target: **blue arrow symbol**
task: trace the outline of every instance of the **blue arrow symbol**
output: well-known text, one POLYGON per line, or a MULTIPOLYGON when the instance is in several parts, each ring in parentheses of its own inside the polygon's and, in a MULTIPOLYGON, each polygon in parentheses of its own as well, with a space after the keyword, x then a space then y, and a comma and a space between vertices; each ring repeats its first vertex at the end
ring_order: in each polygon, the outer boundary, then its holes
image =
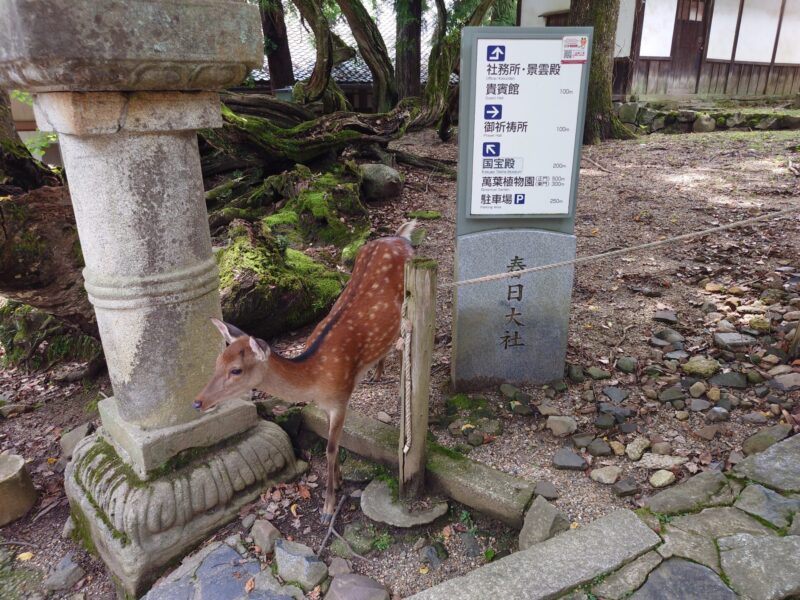
POLYGON ((487 49, 487 60, 492 61, 503 61, 505 56, 505 47, 498 45, 490 45, 487 49))
POLYGON ((492 104, 487 104, 484 108, 484 118, 490 120, 496 120, 502 118, 502 105, 492 104))
POLYGON ((483 157, 493 157, 499 156, 500 152, 500 142, 483 142, 483 157))

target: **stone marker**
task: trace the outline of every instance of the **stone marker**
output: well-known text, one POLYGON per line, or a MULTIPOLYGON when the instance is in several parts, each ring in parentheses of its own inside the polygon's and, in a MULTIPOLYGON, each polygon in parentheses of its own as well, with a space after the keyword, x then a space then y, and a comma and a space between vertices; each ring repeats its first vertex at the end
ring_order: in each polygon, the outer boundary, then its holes
POLYGON ((20 456, 3 452, 0 456, 0 527, 24 516, 33 506, 36 502, 38 495, 27 472, 24 459, 20 456))
MULTIPOLYGON (((563 377, 569 314, 574 268, 570 266, 523 275, 517 278, 488 282, 456 288, 454 296, 453 349, 454 353, 453 372, 456 389, 477 389, 493 383, 546 383, 563 377), (516 322, 525 324, 510 328, 516 322)), ((458 281, 506 271, 517 261, 529 268, 575 258, 576 236, 546 231, 502 229, 459 236, 456 243, 455 276, 458 281)))
POLYGON ((485 600, 491 598, 502 598, 506 600, 542 600, 546 598, 557 598, 574 588, 589 582, 596 576, 613 571, 655 547, 661 539, 629 510, 618 510, 583 527, 567 532, 479 568, 464 576, 454 578, 412 596, 407 600, 485 600))
MULTIPOLYGON (((579 116, 588 88, 588 69, 592 29, 578 28, 551 34, 543 29, 520 28, 493 32, 479 28, 467 28, 461 38, 461 82, 463 93, 459 108, 459 167, 457 200, 455 280, 461 280, 569 261, 575 257, 574 218, 583 124, 579 116), (583 60, 559 64, 558 85, 544 86, 519 72, 498 72, 498 68, 526 62, 550 62, 556 59, 554 50, 563 40, 574 41, 583 60), (513 83, 518 93, 500 98, 487 91, 499 83, 513 83), (500 118, 523 124, 521 129, 506 129, 500 118), (553 118, 573 124, 556 130, 550 125, 553 118), (537 144, 528 142, 535 128, 537 144)), ((453 298, 453 342, 452 379, 455 389, 481 388, 491 383, 548 383, 564 376, 569 313, 574 266, 570 265, 457 288, 453 298)))

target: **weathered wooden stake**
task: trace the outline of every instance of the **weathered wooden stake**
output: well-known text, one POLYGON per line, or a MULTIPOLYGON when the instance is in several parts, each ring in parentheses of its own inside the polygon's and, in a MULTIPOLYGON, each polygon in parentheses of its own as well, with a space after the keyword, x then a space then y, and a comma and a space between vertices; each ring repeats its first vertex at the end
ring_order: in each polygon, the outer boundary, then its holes
POLYGON ((403 363, 401 368, 400 387, 401 408, 399 450, 399 494, 402 499, 418 498, 424 487, 425 452, 428 427, 428 414, 430 383, 430 373, 434 342, 437 275, 437 263, 431 259, 415 258, 405 264, 405 307, 401 332, 406 342, 410 340, 410 348, 403 348, 403 363))

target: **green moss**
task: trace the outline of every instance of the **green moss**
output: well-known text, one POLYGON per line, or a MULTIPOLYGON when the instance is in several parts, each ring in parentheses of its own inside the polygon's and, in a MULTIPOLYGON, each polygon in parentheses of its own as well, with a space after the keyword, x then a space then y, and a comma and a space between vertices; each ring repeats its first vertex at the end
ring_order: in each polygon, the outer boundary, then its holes
POLYGON ((493 413, 486 398, 478 397, 473 397, 460 393, 447 399, 445 406, 446 412, 449 416, 454 416, 458 414, 464 415, 468 415, 472 418, 488 417, 492 417, 493 413))
POLYGON ((398 502, 399 496, 399 481, 386 467, 379 465, 377 469, 377 473, 375 478, 387 484, 390 490, 393 502, 398 502))
POLYGON ((0 307, 0 343, 6 351, 0 359, 0 366, 16 366, 31 370, 35 370, 44 366, 51 366, 64 360, 91 361, 100 355, 101 349, 99 341, 63 323, 54 317, 27 305, 7 300, 0 307))
POLYGON ((342 290, 343 284, 338 273, 328 270, 322 265, 301 252, 288 248, 286 252, 286 264, 296 275, 308 283, 312 289, 311 309, 316 312, 324 311, 332 305, 342 290))
POLYGON ((423 220, 429 220, 440 219, 442 215, 440 211, 432 210, 418 210, 408 213, 409 218, 415 218, 423 220))
POLYGON ((91 536, 91 530, 88 521, 83 513, 83 511, 76 507, 71 507, 71 516, 74 526, 71 535, 72 540, 77 543, 93 555, 97 555, 97 550, 91 536))
POLYGON ((342 260, 345 265, 353 265, 359 250, 366 243, 366 239, 369 235, 369 231, 364 231, 362 236, 344 247, 342 251, 342 260))
POLYGON ((426 447, 429 454, 448 458, 448 459, 456 461, 465 461, 469 459, 463 454, 455 450, 438 444, 428 443, 426 447))

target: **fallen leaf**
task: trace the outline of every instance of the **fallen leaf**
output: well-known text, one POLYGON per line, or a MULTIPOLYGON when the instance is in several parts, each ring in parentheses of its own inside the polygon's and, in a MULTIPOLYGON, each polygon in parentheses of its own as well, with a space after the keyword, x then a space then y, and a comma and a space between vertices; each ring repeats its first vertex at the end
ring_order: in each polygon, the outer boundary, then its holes
POLYGON ((25 552, 21 553, 17 556, 17 560, 22 561, 28 561, 32 559, 34 555, 32 554, 34 553, 27 551, 29 552, 25 552))
POLYGON ((311 498, 311 494, 310 490, 307 486, 302 484, 298 484, 298 492, 301 498, 305 500, 307 500, 311 498))
POLYGON ((452 536, 452 528, 448 525, 449 526, 445 526, 442 530, 442 535, 446 541, 448 539, 452 536))
POLYGON ((428 573, 429 572, 429 568, 427 566, 423 566, 419 568, 419 573, 424 575, 428 573))
POLYGON ((51 465, 55 464, 58 460, 57 458, 53 457, 49 457, 47 458, 47 462, 50 466, 51 465))
POLYGON ((255 577, 251 577, 245 584, 244 588, 246 593, 250 593, 255 587, 255 577))
POLYGON ((579 527, 579 523, 577 522, 572 522, 570 525, 570 529, 576 529, 579 527))
POLYGON ((295 503, 291 505, 290 510, 290 511, 295 518, 299 517, 298 516, 297 509, 298 511, 298 505, 295 503))

